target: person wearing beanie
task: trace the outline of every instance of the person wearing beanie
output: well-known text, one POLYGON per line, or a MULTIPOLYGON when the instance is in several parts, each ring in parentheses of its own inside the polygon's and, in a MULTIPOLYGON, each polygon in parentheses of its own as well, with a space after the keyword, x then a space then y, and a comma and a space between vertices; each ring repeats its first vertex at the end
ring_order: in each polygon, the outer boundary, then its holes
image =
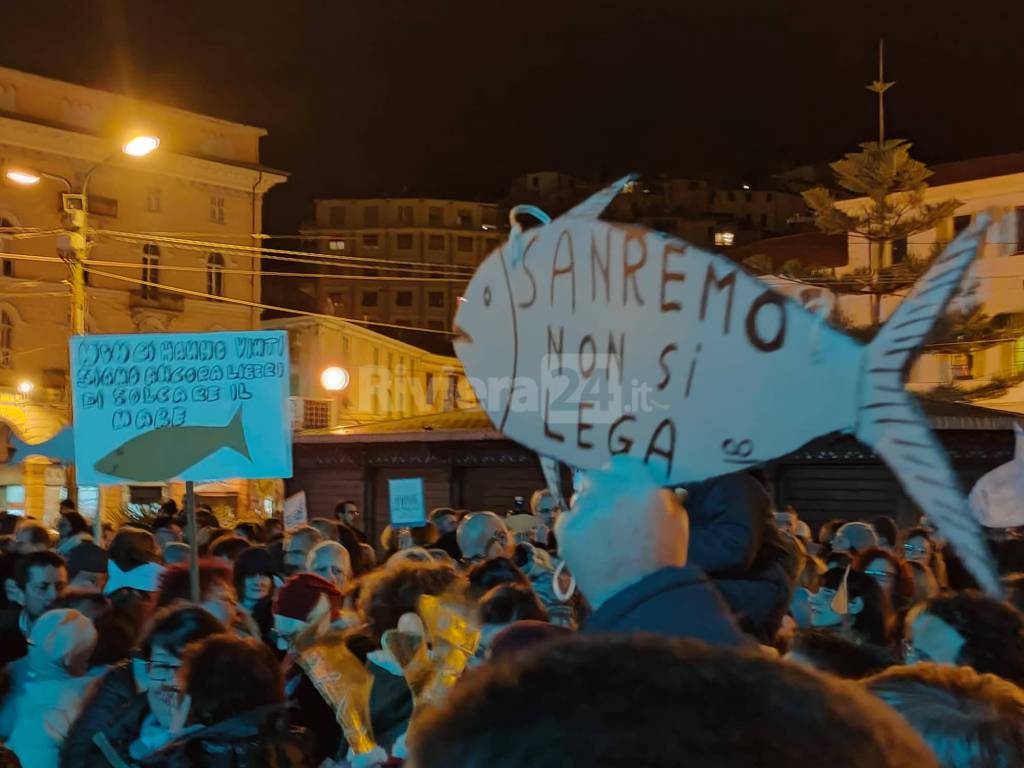
POLYGON ((42 615, 32 628, 29 639, 29 651, 27 659, 27 678, 23 688, 10 692, 0 716, 0 736, 11 750, 15 752, 23 765, 35 768, 58 768, 60 746, 78 715, 92 678, 86 676, 89 658, 97 642, 97 633, 90 620, 76 610, 52 610, 42 615))
POLYGON ((273 579, 275 570, 272 556, 266 548, 261 546, 253 546, 242 552, 234 563, 233 574, 235 588, 240 604, 253 618, 259 627, 262 639, 270 646, 274 647, 273 628, 273 602, 275 586, 273 579))
POLYGON ((102 592, 107 583, 108 575, 108 557, 106 551, 89 540, 81 542, 69 552, 66 559, 69 579, 69 587, 73 587, 95 591, 102 592))

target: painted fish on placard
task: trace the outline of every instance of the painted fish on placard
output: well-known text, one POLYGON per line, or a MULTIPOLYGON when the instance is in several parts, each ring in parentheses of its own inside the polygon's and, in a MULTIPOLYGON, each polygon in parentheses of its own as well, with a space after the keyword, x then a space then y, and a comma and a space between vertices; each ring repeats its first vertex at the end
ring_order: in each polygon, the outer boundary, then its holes
POLYGON ((784 456, 822 435, 837 432, 856 435, 890 466, 908 493, 954 545, 979 582, 994 594, 1000 587, 979 527, 968 507, 952 467, 921 411, 903 386, 907 369, 971 266, 990 219, 981 214, 936 259, 871 342, 865 346, 747 272, 730 259, 644 227, 600 220, 598 216, 629 180, 627 176, 553 221, 528 206, 545 224, 523 232, 514 222, 510 240, 483 261, 465 290, 456 317, 456 349, 483 407, 499 430, 538 453, 584 469, 600 467, 617 453, 640 456, 669 485, 714 477, 784 456))
POLYGON ((222 448, 234 450, 247 459, 251 459, 242 418, 242 409, 240 406, 230 422, 223 426, 199 426, 187 425, 163 427, 149 431, 132 438, 97 461, 94 467, 97 472, 128 480, 155 482, 177 477, 186 470, 222 448))

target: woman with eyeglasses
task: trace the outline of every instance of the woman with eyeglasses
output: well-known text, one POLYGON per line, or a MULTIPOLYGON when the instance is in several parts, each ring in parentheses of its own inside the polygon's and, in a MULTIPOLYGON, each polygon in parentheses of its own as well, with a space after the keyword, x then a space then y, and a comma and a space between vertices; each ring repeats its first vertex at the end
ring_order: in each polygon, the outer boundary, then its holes
POLYGON ((828 571, 822 579, 820 587, 810 598, 811 626, 820 629, 828 629, 860 644, 868 644, 881 648, 889 648, 892 643, 893 616, 887 595, 874 579, 859 571, 834 568, 828 571))
POLYGON ((185 648, 191 642, 227 630, 212 614, 197 606, 185 605, 164 609, 156 614, 138 655, 132 661, 116 665, 107 673, 73 725, 62 747, 60 761, 61 768, 110 768, 112 756, 130 764, 157 750, 172 738, 170 728, 177 692, 175 677, 185 648))
POLYGON ((914 593, 914 586, 910 567, 904 559, 881 547, 877 547, 866 550, 858 556, 856 569, 875 580, 888 597, 893 608, 898 613, 911 606, 914 593))
POLYGON ((927 564, 932 571, 941 589, 945 589, 949 586, 944 559, 941 550, 934 540, 930 529, 920 526, 901 531, 898 538, 897 552, 908 561, 914 561, 927 564))

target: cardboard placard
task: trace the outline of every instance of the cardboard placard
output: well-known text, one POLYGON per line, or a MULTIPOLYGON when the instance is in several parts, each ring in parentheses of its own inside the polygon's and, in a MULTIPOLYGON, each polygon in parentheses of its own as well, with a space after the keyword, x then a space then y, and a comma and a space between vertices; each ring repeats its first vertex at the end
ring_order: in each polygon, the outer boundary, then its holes
POLYGON ((416 528, 424 526, 427 521, 427 512, 425 504, 424 486, 422 478, 394 478, 388 480, 390 521, 393 528, 404 527, 416 528))
POLYGON ((289 361, 287 335, 284 331, 246 331, 217 333, 74 336, 70 341, 74 407, 74 443, 78 483, 89 485, 168 481, 174 479, 202 481, 226 478, 280 478, 292 476, 291 434, 288 416, 289 361))
POLYGON ((301 491, 285 499, 283 506, 282 520, 285 530, 290 530, 305 525, 308 521, 307 499, 305 491, 301 491))

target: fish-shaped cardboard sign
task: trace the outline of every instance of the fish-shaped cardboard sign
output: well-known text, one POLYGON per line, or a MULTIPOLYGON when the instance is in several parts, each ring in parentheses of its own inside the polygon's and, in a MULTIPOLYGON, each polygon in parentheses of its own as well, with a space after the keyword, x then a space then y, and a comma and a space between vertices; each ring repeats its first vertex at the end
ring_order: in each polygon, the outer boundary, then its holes
POLYGON ((911 496, 938 526, 985 588, 997 593, 999 584, 979 530, 944 452, 903 383, 913 357, 958 288, 984 236, 989 217, 981 215, 942 252, 870 343, 863 345, 725 258, 650 229, 599 220, 599 215, 629 179, 615 183, 557 219, 525 232, 514 226, 510 240, 484 260, 468 285, 456 316, 456 349, 485 411, 500 431, 541 454, 584 469, 599 467, 620 452, 641 457, 666 485, 711 478, 780 457, 827 433, 853 433, 887 462, 911 496))

